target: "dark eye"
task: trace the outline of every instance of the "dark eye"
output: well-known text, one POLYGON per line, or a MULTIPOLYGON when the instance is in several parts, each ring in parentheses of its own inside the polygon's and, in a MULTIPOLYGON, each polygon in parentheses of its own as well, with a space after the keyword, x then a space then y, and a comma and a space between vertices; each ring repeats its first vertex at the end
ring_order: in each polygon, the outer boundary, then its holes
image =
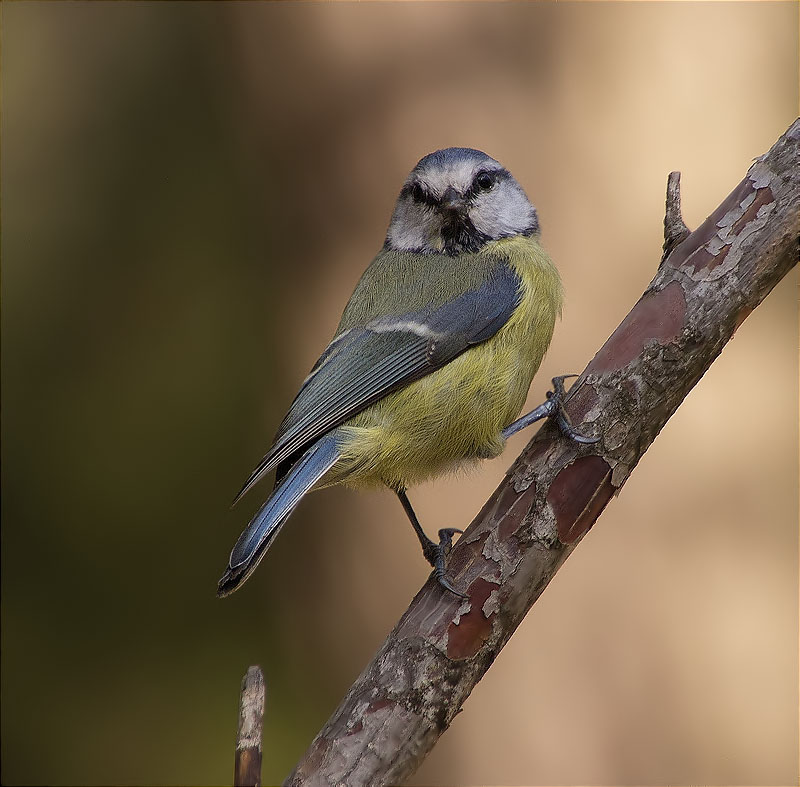
POLYGON ((425 201, 425 193, 421 185, 417 182, 412 186, 411 191, 411 195, 414 201, 419 203, 425 201))
POLYGON ((494 184, 494 178, 488 172, 481 172, 475 179, 475 186, 482 191, 487 191, 491 189, 494 184))

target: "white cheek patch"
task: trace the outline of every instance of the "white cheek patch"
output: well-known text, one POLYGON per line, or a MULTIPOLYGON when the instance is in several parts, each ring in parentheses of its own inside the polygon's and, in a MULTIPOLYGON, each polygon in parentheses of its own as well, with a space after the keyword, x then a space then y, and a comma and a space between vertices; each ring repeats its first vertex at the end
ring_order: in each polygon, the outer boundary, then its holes
POLYGON ((491 191, 478 195, 469 212, 469 216, 478 231, 492 238, 506 237, 528 231, 536 226, 536 212, 521 189, 515 182, 503 179, 491 191))
POLYGON ((441 228, 441 218, 434 209, 428 206, 418 204, 410 198, 401 198, 396 207, 387 235, 392 248, 403 251, 411 251, 423 249, 428 249, 436 251, 442 249, 441 228))

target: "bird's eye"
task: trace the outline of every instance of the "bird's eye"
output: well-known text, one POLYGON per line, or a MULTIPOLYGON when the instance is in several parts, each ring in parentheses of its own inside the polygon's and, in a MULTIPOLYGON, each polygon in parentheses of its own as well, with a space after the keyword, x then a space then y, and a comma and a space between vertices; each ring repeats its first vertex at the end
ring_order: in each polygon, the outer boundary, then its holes
POLYGON ((424 201, 425 197, 425 193, 420 183, 416 182, 412 187, 411 191, 411 195, 414 201, 419 203, 424 201))
POLYGON ((482 191, 487 191, 491 189, 494 184, 494 179, 489 172, 481 172, 475 179, 475 186, 482 191))

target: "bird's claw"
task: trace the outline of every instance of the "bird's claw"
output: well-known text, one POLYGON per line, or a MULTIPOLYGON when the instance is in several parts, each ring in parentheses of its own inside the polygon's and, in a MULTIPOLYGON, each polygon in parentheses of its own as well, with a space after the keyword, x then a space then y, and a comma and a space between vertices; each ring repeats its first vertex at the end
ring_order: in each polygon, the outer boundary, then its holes
POLYGON ((446 576, 445 565, 446 558, 451 549, 453 535, 464 533, 460 528, 443 528, 438 531, 439 543, 429 542, 430 546, 424 550, 425 557, 434 568, 433 575, 440 586, 462 599, 468 599, 467 595, 457 590, 446 576))
POLYGON ((463 534, 463 530, 456 528, 443 528, 438 531, 439 541, 439 546, 443 548, 448 553, 452 545, 452 538, 454 534, 463 534))
POLYGON ((566 374, 552 378, 553 390, 546 393, 547 400, 553 404, 553 410, 550 415, 556 422, 562 434, 574 441, 583 444, 590 444, 597 443, 600 438, 587 436, 578 431, 573 427, 563 404, 566 394, 564 387, 564 379, 579 376, 575 374, 566 374))

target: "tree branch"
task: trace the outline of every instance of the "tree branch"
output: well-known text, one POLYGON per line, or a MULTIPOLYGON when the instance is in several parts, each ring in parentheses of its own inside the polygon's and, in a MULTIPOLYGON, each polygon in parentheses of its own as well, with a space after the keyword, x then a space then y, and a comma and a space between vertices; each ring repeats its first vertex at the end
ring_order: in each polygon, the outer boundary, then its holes
POLYGON ((288 785, 397 784, 409 777, 419 766, 548 583, 622 485, 671 415, 713 362, 738 327, 800 257, 800 119, 751 168, 744 179, 701 226, 690 234, 680 218, 678 179, 670 176, 665 223, 665 256, 654 280, 571 389, 566 406, 572 421, 583 433, 601 435, 601 442, 586 447, 565 439, 548 423, 539 431, 452 551, 447 570, 458 587, 467 589, 469 599, 461 602, 429 579, 286 781, 288 785))
POLYGON ((234 770, 234 787, 261 787, 262 740, 262 732, 265 701, 265 684, 263 674, 259 666, 250 666, 241 683, 240 704, 234 770))
POLYGON ((680 172, 674 171, 669 174, 667 184, 666 203, 664 223, 664 239, 662 259, 662 264, 673 249, 690 235, 690 231, 683 221, 681 210, 680 179, 680 172))

